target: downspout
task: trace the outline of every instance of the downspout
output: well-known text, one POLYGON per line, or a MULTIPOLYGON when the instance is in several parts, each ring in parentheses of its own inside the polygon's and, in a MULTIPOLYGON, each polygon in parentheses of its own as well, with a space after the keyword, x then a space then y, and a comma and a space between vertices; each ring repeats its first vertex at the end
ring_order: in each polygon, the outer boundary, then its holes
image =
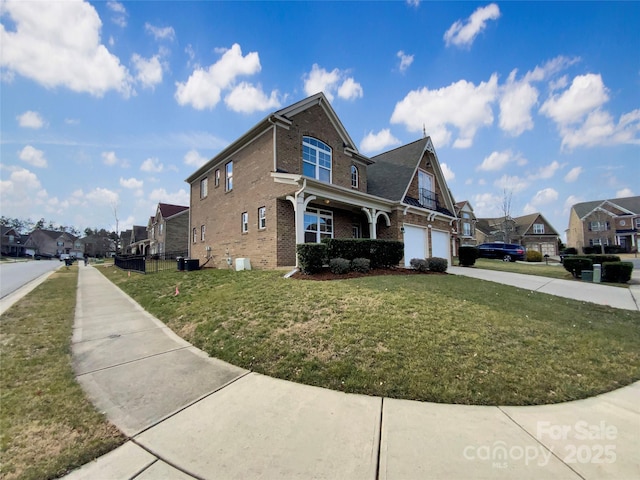
MULTIPOLYGON (((302 186, 299 190, 294 193, 293 201, 294 207, 294 220, 296 236, 296 247, 299 239, 298 236, 299 227, 298 222, 298 210, 299 206, 298 199, 299 195, 305 190, 307 183, 307 179, 303 177, 303 182, 302 186)), ((296 252, 295 256, 296 260, 296 264, 295 266, 297 270, 299 266, 299 260, 296 252)))

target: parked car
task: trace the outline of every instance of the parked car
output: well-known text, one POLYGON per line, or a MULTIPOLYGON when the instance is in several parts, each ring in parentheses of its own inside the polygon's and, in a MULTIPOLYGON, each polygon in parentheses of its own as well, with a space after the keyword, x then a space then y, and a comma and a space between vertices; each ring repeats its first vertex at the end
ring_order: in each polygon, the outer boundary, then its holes
POLYGON ((482 258, 501 259, 506 262, 514 262, 517 260, 524 260, 526 251, 522 245, 496 242, 494 243, 488 243, 482 244, 477 247, 479 252, 479 257, 482 258))

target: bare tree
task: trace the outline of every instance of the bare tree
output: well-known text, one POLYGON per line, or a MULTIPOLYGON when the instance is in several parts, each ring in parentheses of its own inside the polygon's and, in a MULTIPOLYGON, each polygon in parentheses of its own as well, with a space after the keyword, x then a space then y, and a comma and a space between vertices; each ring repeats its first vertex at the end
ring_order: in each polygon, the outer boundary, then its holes
POLYGON ((118 203, 117 201, 113 201, 111 205, 115 221, 115 232, 118 239, 116 241, 116 254, 119 253, 120 248, 119 241, 119 226, 118 207, 118 203))
POLYGON ((511 236, 513 228, 513 221, 511 215, 512 203, 512 199, 513 191, 505 188, 503 191, 503 195, 501 207, 502 219, 502 229, 503 239, 505 243, 511 243, 511 236))

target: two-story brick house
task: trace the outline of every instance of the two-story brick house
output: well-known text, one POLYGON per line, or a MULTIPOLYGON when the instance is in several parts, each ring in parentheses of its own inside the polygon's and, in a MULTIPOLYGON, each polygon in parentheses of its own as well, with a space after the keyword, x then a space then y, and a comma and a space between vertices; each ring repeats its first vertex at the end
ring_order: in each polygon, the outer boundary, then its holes
POLYGON ((640 196, 584 202, 573 205, 570 212, 569 225, 567 232, 567 246, 575 248, 580 252, 585 247, 617 245, 628 252, 637 251, 640 240, 640 196))
POLYGON ((559 254, 558 247, 560 238, 558 233, 548 220, 539 212, 517 217, 508 217, 505 221, 505 217, 489 218, 478 218, 476 225, 476 239, 478 244, 489 242, 500 242, 520 244, 528 250, 538 251, 543 255, 555 256, 559 254))
POLYGON ((475 232, 477 220, 474 211, 470 202, 466 200, 455 203, 455 214, 458 219, 457 224, 457 228, 456 247, 463 246, 477 246, 476 234, 475 232))
POLYGON ((67 254, 81 258, 84 254, 84 246, 79 238, 69 233, 57 231, 41 229, 36 229, 29 234, 25 244, 25 251, 26 255, 59 256, 62 254, 67 254))
POLYGON ((149 245, 149 254, 156 255, 163 258, 167 255, 177 256, 176 255, 184 256, 188 250, 189 232, 189 207, 185 206, 163 203, 159 203, 156 210, 156 214, 149 219, 147 230, 149 245))
POLYGON ((189 255, 220 268, 231 266, 236 258, 248 258, 253 266, 260 268, 290 267, 296 265, 296 243, 320 242, 324 238, 376 238, 405 240, 405 257, 450 256, 451 232, 454 219, 453 204, 430 139, 426 138, 372 158, 360 154, 352 140, 324 95, 319 93, 269 115, 186 179, 191 186, 189 255))

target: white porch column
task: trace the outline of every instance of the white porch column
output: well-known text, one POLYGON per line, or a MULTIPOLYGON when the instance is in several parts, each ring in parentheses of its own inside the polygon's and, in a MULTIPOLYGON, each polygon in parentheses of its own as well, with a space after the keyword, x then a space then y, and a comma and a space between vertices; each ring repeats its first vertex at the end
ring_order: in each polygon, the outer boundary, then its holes
POLYGON ((377 239, 376 224, 376 210, 373 208, 369 209, 365 207, 361 207, 362 211, 366 214, 369 225, 369 231, 371 239, 377 239))
POLYGON ((301 192, 295 196, 288 196, 285 198, 292 203, 294 210, 296 240, 296 244, 304 243, 304 213, 309 202, 317 198, 315 195, 311 195, 305 198, 305 194, 301 192))

